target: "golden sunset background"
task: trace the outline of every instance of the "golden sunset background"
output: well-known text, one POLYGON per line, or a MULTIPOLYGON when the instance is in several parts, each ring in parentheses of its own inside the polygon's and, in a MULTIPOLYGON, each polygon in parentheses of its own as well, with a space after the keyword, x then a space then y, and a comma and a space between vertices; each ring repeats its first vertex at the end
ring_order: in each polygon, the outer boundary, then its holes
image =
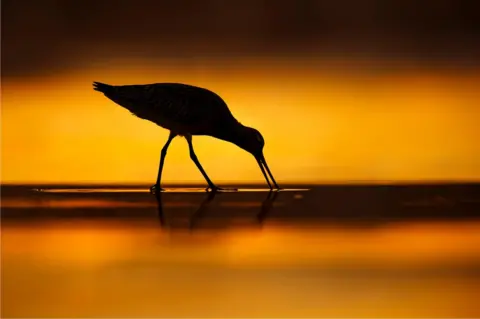
MULTIPOLYGON (((421 4, 395 1, 383 6, 374 1, 300 2, 220 1, 184 2, 138 1, 135 6, 128 1, 23 1, 2 1, 2 112, 1 183, 152 183, 156 176, 160 152, 169 132, 134 116, 92 89, 92 80, 119 85, 161 82, 181 82, 205 87, 221 95, 240 122, 258 129, 266 140, 265 155, 273 173, 279 183, 415 182, 422 181, 480 181, 480 104, 478 54, 477 27, 468 23, 470 8, 452 1, 427 1, 421 4)), ((194 148, 207 173, 216 182, 263 182, 263 176, 251 155, 229 143, 202 136, 194 138, 194 148)), ((189 157, 186 140, 177 137, 169 148, 163 179, 167 183, 203 183, 203 178, 189 157)))
POLYGON ((480 13, 474 1, 442 0, 65 0, 1 0, 1 291, 0 316, 5 318, 140 317, 354 317, 479 318, 478 289, 480 282, 480 13), (114 85, 180 82, 207 88, 221 96, 240 123, 256 128, 265 136, 265 158, 282 191, 269 191, 254 157, 232 144, 203 135, 193 137, 194 151, 215 185, 235 184, 239 192, 211 192, 185 184, 207 185, 190 157, 185 138, 175 138, 168 151, 162 178, 166 191, 151 195, 146 186, 154 183, 168 131, 137 117, 92 89, 93 80, 114 85))

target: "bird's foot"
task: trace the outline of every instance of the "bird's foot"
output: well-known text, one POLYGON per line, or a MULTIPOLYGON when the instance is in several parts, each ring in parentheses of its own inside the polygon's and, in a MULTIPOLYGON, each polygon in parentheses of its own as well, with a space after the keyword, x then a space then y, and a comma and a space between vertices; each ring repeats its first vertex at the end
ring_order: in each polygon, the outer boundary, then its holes
POLYGON ((164 189, 159 186, 161 185, 156 184, 150 187, 150 193, 153 194, 157 194, 157 193, 165 191, 164 189))
POLYGON ((209 192, 215 192, 220 191, 218 192, 238 191, 238 189, 236 188, 224 188, 218 187, 214 185, 206 188, 206 191, 209 192))
POLYGON ((205 190, 207 192, 218 192, 216 191, 220 190, 222 189, 214 185, 212 185, 208 186, 205 190))

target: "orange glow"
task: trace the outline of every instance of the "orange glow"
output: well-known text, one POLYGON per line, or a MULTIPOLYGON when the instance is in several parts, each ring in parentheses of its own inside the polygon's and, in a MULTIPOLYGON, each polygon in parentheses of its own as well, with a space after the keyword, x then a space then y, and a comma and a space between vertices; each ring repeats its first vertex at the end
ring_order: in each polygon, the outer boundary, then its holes
MULTIPOLYGON (((266 158, 278 182, 418 181, 423 180, 464 181, 480 180, 480 146, 478 142, 480 111, 479 77, 466 74, 415 70, 399 73, 375 74, 357 71, 327 70, 309 64, 306 60, 293 67, 286 63, 264 63, 260 61, 228 61, 216 67, 200 65, 189 69, 176 66, 173 61, 120 63, 118 67, 87 68, 82 71, 53 75, 45 78, 7 79, 2 82, 2 182, 23 183, 80 183, 84 182, 153 183, 157 171, 160 151, 169 133, 149 122, 138 119, 91 88, 92 80, 116 84, 134 84, 157 82, 183 82, 210 88, 223 97, 236 117, 244 124, 259 129, 266 139, 266 158)), ((207 137, 193 137, 197 155, 212 179, 218 182, 263 182, 263 177, 252 156, 232 144, 207 137)), ((179 138, 172 143, 167 157, 163 180, 168 183, 203 182, 203 178, 189 158, 186 141, 179 138)))
POLYGON ((480 252, 480 225, 477 221, 453 222, 416 222, 395 223, 375 228, 354 228, 331 224, 310 224, 303 227, 268 224, 260 230, 240 228, 223 231, 163 231, 149 222, 109 220, 56 221, 27 224, 2 220, 2 269, 3 317, 98 317, 99 313, 106 317, 136 316, 153 317, 194 317, 201 313, 202 317, 213 317, 221 308, 223 317, 274 317, 354 317, 389 317, 453 317, 458 313, 477 318, 478 277, 468 269, 478 269, 480 252), (32 300, 27 308, 22 300, 32 300))
POLYGON ((479 224, 475 222, 460 222, 447 224, 442 222, 400 223, 389 225, 376 229, 346 228, 333 224, 329 225, 325 224, 322 228, 305 226, 297 228, 278 225, 266 225, 263 230, 243 228, 221 232, 196 231, 195 233, 178 231, 177 232, 161 231, 156 227, 142 227, 141 232, 136 232, 132 225, 138 227, 142 223, 129 225, 99 220, 94 223, 58 223, 50 225, 47 221, 33 231, 27 227, 9 224, 5 232, 3 253, 22 255, 31 258, 42 256, 67 262, 73 259, 89 258, 87 262, 100 263, 114 260, 141 255, 163 263, 184 261, 192 265, 196 262, 243 268, 276 267, 274 268, 307 266, 319 268, 346 265, 357 267, 368 267, 375 265, 387 268, 400 268, 454 265, 460 265, 479 262, 480 242, 479 224), (78 256, 78 247, 86 253, 82 256, 78 256), (142 248, 130 249, 140 244, 142 248), (112 251, 111 247, 119 248, 112 251))

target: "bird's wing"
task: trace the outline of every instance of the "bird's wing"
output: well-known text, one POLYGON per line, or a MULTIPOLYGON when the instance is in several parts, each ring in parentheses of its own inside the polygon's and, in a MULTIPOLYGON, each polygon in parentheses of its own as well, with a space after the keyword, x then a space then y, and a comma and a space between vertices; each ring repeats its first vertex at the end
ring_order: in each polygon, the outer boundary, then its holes
POLYGON ((195 131, 202 131, 207 129, 220 121, 227 121, 233 117, 225 103, 219 96, 214 93, 207 90, 186 85, 159 83, 156 84, 116 86, 110 91, 106 95, 114 101, 130 110, 136 116, 158 123, 168 121, 187 127, 195 131))
POLYGON ((198 126, 209 125, 225 108, 228 110, 224 102, 216 95, 208 91, 204 91, 200 89, 187 86, 178 86, 172 87, 159 85, 144 88, 145 96, 151 111, 166 117, 173 121, 186 125, 200 127, 198 126))

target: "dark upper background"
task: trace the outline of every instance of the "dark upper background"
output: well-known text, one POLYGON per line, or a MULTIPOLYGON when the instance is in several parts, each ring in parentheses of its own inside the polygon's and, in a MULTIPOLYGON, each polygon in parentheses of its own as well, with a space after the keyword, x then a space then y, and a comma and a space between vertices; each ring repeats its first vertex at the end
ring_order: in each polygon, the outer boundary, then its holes
POLYGON ((480 11, 474 1, 444 0, 424 0, 420 1, 400 0, 344 0, 326 1, 304 0, 175 0, 169 1, 123 0, 2 0, 2 77, 37 75, 53 70, 73 68, 81 61, 125 57, 147 58, 158 57, 184 57, 287 56, 331 56, 351 59, 360 58, 403 59, 424 63, 434 63, 445 66, 456 67, 477 65, 480 54, 480 11))

